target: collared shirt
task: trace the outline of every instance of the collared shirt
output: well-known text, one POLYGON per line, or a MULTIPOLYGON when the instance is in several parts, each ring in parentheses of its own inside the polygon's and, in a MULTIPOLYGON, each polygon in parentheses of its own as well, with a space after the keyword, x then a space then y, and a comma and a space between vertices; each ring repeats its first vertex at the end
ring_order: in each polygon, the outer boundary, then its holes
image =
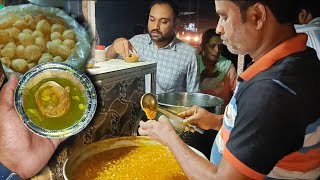
POLYGON ((299 25, 295 25, 296 32, 302 33, 306 33, 308 36, 307 46, 312 48, 316 50, 318 58, 320 59, 320 17, 316 17, 318 18, 315 18, 307 24, 299 25))
POLYGON ((212 148, 211 161, 218 166, 222 156, 240 172, 245 175, 253 179, 316 179, 320 174, 320 112, 318 104, 320 100, 320 95, 317 88, 314 84, 320 84, 320 63, 317 59, 315 51, 310 48, 306 48, 307 35, 300 34, 284 42, 266 54, 242 73, 237 87, 235 93, 225 111, 222 127, 217 135, 212 148))
POLYGON ((178 39, 175 38, 170 44, 163 48, 158 48, 147 33, 141 35, 137 35, 130 39, 130 41, 136 50, 139 56, 142 60, 158 62, 157 63, 156 93, 179 92, 197 92, 199 89, 200 76, 196 53, 196 51, 194 48, 178 39))

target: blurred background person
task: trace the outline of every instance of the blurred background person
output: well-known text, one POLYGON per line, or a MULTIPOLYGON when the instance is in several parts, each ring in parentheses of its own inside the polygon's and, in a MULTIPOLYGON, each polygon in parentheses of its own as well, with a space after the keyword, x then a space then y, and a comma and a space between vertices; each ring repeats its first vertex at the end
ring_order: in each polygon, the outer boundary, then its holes
POLYGON ((222 41, 220 35, 216 34, 215 29, 208 29, 202 36, 200 58, 201 56, 200 65, 200 73, 201 71, 200 80, 200 91, 204 93, 213 95, 221 98, 224 100, 224 104, 223 108, 228 104, 235 88, 237 75, 236 70, 232 62, 221 55, 221 47, 223 46, 222 41))
POLYGON ((317 0, 303 0, 305 1, 300 0, 300 7, 301 9, 298 18, 298 23, 300 24, 295 25, 296 32, 299 33, 306 33, 308 36, 307 46, 308 46, 316 50, 318 58, 320 59, 320 14, 319 1, 317 0))
POLYGON ((4 6, 4 0, 0 0, 0 8, 1 10, 4 6))

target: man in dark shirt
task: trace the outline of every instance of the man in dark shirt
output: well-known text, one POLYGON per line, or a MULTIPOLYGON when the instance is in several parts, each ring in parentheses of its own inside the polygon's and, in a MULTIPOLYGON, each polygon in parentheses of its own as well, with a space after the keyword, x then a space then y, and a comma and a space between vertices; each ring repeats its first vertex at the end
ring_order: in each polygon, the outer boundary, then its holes
POLYGON ((320 174, 320 110, 319 106, 320 96, 319 90, 320 78, 320 64, 315 51, 306 46, 307 34, 296 34, 293 24, 299 11, 297 0, 243 0, 239 1, 229 0, 216 0, 215 3, 217 12, 220 17, 216 30, 220 34, 224 44, 228 47, 229 51, 236 54, 249 54, 254 62, 248 69, 241 74, 235 93, 226 109, 223 117, 208 112, 198 107, 194 107, 179 115, 186 117, 185 123, 195 124, 204 129, 219 129, 211 154, 210 162, 202 158, 192 151, 179 137, 166 117, 162 116, 156 121, 140 122, 139 133, 155 139, 168 147, 179 163, 189 179, 211 179, 228 180, 239 179, 243 180, 256 179, 316 179, 320 174))

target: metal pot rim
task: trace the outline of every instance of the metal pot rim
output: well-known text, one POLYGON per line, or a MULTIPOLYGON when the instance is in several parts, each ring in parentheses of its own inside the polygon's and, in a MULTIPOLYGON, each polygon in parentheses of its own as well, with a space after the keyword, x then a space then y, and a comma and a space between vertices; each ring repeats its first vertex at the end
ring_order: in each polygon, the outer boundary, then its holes
MULTIPOLYGON (((87 150, 91 149, 95 147, 97 150, 97 146, 109 143, 109 149, 108 148, 99 152, 102 152, 106 150, 121 148, 122 147, 129 147, 135 145, 133 144, 139 145, 139 141, 141 146, 148 144, 149 141, 151 145, 152 144, 159 144, 160 146, 160 143, 146 136, 125 136, 123 137, 111 138, 98 141, 87 145, 83 147, 72 153, 70 157, 66 159, 63 165, 63 171, 62 173, 65 180, 68 180, 67 174, 67 170, 68 162, 72 164, 72 160, 83 154, 83 152, 88 152, 87 150), (124 144, 126 141, 129 142, 127 145, 124 144)), ((200 156, 205 159, 208 160, 206 156, 198 150, 190 146, 187 146, 200 156)))
MULTIPOLYGON (((217 102, 212 104, 214 105, 206 106, 202 106, 204 105, 200 106, 205 108, 208 107, 220 106, 223 105, 224 101, 223 99, 216 96, 215 96, 208 94, 201 93, 183 92, 174 92, 172 93, 165 93, 157 94, 156 96, 158 100, 158 104, 164 106, 171 107, 188 108, 192 106, 187 106, 179 105, 169 104, 161 101, 160 97, 171 96, 190 96, 194 95, 199 96, 206 96, 212 98, 214 98, 216 101, 217 102)), ((196 104, 195 104, 193 105, 198 105, 196 104)))

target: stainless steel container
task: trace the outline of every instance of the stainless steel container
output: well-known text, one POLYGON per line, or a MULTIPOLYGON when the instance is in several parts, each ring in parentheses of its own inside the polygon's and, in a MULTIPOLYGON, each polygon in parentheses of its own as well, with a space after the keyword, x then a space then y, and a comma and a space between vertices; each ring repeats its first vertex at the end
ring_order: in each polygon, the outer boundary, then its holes
POLYGON ((221 114, 222 112, 222 106, 224 102, 221 98, 214 96, 206 94, 200 93, 178 92, 174 93, 166 93, 158 94, 157 97, 159 106, 160 105, 174 112, 180 112, 186 109, 195 105, 202 107, 211 112, 217 114, 221 114))
MULTIPOLYGON (((202 107, 213 113, 218 114, 222 114, 222 106, 224 102, 221 98, 201 93, 195 93, 179 92, 177 93, 165 93, 157 95, 158 100, 158 104, 167 109, 175 113, 178 113, 187 109, 195 105, 202 107)), ((209 159, 210 157, 212 144, 213 144, 217 131, 215 130, 206 130, 203 134, 188 132, 178 132, 181 139, 190 146, 195 148, 202 152, 209 159)), ((138 119, 146 121, 148 120, 144 112, 141 112, 138 119)), ((139 120, 138 120, 134 127, 133 136, 138 134, 137 130, 139 127, 139 120)), ((157 112, 157 116, 156 119, 158 119, 161 114, 160 112, 157 112)))

